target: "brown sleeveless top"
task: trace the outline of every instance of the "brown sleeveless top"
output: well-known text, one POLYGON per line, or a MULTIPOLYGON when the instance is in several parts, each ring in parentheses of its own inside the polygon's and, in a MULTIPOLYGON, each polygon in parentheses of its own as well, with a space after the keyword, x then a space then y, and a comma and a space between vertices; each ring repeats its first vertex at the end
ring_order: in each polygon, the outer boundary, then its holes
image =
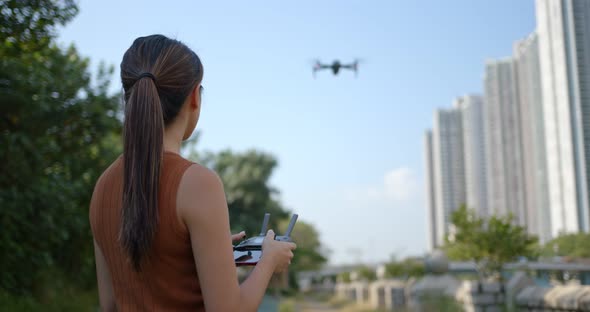
POLYGON ((90 206, 90 220, 93 236, 105 257, 111 276, 118 311, 204 311, 204 304, 191 246, 190 237, 185 225, 179 222, 176 213, 176 202, 178 186, 184 173, 193 163, 172 152, 164 152, 158 194, 159 223, 150 252, 145 259, 141 272, 135 272, 118 240, 121 220, 122 187, 123 181, 123 158, 119 157, 100 177, 95 187, 90 206))

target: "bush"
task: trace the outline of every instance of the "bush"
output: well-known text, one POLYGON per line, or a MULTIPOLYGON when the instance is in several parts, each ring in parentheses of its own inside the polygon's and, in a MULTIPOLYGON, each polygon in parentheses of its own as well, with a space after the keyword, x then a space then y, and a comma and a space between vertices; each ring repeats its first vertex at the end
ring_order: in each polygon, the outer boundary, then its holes
MULTIPOLYGON (((120 96, 107 94, 111 71, 101 66, 96 85, 92 85, 88 68, 89 60, 80 56, 74 47, 63 49, 54 44, 53 26, 69 21, 78 11, 73 0, 53 1, 14 1, 3 1, 2 24, 0 31, 0 105, 2 113, 0 117, 0 223, 0 290, 18 296, 27 294, 41 297, 46 289, 52 289, 54 280, 43 278, 48 272, 58 271, 80 287, 89 289, 95 284, 92 240, 88 218, 88 207, 95 181, 120 152, 119 136, 122 123, 116 117, 120 108, 120 96), (46 280, 51 287, 42 284, 46 280)), ((18 304, 28 304, 26 300, 18 304)))
POLYGON ((295 301, 292 299, 284 299, 286 300, 281 300, 278 311, 281 312, 295 312, 295 301))

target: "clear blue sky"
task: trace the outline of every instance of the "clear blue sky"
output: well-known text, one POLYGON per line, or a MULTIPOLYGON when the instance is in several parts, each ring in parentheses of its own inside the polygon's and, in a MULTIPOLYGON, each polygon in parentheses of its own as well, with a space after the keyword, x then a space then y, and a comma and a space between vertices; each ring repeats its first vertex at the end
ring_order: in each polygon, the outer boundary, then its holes
MULTIPOLYGON (((118 67, 124 52, 137 36, 159 33, 179 39, 195 50, 203 60, 205 68, 203 109, 199 126, 202 132, 200 148, 214 151, 229 147, 236 150, 257 148, 274 154, 280 162, 272 183, 282 191, 281 200, 285 205, 318 228, 324 241, 332 251, 331 263, 346 263, 358 259, 371 262, 387 260, 392 253, 402 256, 423 254, 426 250, 426 216, 423 149, 423 131, 432 125, 433 110, 438 107, 448 107, 455 96, 481 91, 484 59, 511 55, 513 41, 535 30, 534 0, 516 0, 338 1, 95 1, 85 0, 80 2, 80 14, 60 32, 59 42, 64 45, 74 42, 81 54, 90 57, 94 72, 100 60, 118 67), (337 78, 327 72, 319 73, 317 79, 312 79, 310 59, 318 58, 327 62, 337 58, 345 62, 356 57, 364 58, 357 80, 351 72, 342 72, 337 78)), ((117 71, 113 78, 115 91, 120 85, 117 71)))

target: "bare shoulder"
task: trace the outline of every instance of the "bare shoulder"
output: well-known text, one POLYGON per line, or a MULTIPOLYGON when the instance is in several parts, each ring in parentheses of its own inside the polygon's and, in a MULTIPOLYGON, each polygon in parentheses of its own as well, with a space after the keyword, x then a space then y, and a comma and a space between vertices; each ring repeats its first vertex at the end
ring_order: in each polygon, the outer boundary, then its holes
POLYGON ((185 171, 179 185, 177 196, 177 211, 180 218, 187 222, 187 219, 193 219, 202 214, 209 215, 219 213, 219 207, 225 205, 225 196, 222 182, 219 176, 213 171, 199 164, 193 164, 185 171))
POLYGON ((189 194, 183 194, 189 196, 196 192, 208 190, 209 191, 214 189, 219 188, 223 189, 223 185, 221 180, 217 173, 199 164, 193 163, 184 173, 181 179, 179 187, 179 192, 188 191, 189 194))

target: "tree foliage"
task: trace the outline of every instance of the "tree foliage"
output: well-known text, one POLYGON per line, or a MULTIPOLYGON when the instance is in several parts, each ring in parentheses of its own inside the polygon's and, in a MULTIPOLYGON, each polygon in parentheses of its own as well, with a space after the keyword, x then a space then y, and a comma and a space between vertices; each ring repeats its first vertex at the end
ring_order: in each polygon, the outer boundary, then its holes
POLYGON ((541 254, 544 256, 559 256, 577 259, 583 258, 586 259, 590 258, 590 233, 572 233, 570 234, 563 234, 548 242, 542 247, 541 254))
POLYGON ((337 279, 339 282, 346 283, 350 283, 351 281, 351 272, 347 271, 346 271, 339 274, 338 273, 337 279))
POLYGON ((451 219, 454 229, 447 237, 443 248, 446 252, 448 257, 453 260, 472 260, 476 262, 480 274, 484 277, 498 277, 504 264, 522 257, 532 258, 536 256, 537 238, 528 234, 525 228, 515 224, 512 216, 492 216, 486 219, 477 216, 475 212, 463 206, 452 214, 451 219))
MULTIPOLYGON (((292 288, 298 288, 297 281, 297 272, 316 270, 326 263, 327 259, 326 252, 321 243, 319 234, 315 228, 310 224, 300 219, 299 219, 296 224, 291 235, 292 239, 297 244, 297 248, 294 253, 294 257, 289 269, 289 283, 292 288)), ((288 218, 281 220, 278 227, 280 235, 284 234, 288 226, 289 220, 288 218)))
MULTIPOLYGON (((310 224, 302 220, 298 220, 293 230, 291 237, 297 244, 297 248, 290 269, 294 271, 306 271, 319 269, 327 260, 326 256, 322 247, 319 234, 315 228, 310 224)), ((281 235, 285 232, 289 222, 289 219, 283 219, 279 225, 279 230, 281 235)))
POLYGON ((277 165, 276 159, 271 155, 253 150, 237 153, 227 149, 218 153, 207 152, 202 156, 193 154, 191 158, 210 168, 218 174, 223 182, 230 215, 230 224, 234 232, 245 230, 248 236, 257 235, 260 231, 264 215, 267 211, 271 215, 269 226, 276 230, 280 220, 287 217, 287 212, 278 200, 278 190, 271 186, 269 181, 272 174, 277 165))
POLYGON ((377 280, 377 276, 375 270, 367 266, 362 265, 364 266, 359 266, 356 270, 357 275, 360 280, 371 281, 377 280))
POLYGON ((424 262, 420 260, 411 258, 406 258, 406 259, 399 261, 395 259, 385 265, 385 273, 386 277, 407 279, 411 277, 422 277, 425 273, 425 269, 424 262))
POLYGON ((64 25, 72 19, 78 12, 78 8, 74 0, 0 0, 0 40, 14 53, 33 53, 49 46, 55 34, 55 28, 59 25, 64 25))
MULTIPOLYGON (((216 153, 209 152, 203 153, 198 153, 193 144, 190 159, 197 161, 215 171, 223 181, 230 214, 230 222, 233 232, 245 230, 248 236, 258 235, 260 231, 264 214, 271 213, 269 228, 274 229, 277 234, 284 234, 290 220, 290 216, 278 199, 279 192, 269 182, 271 176, 277 165, 276 159, 271 155, 254 150, 243 152, 234 152, 230 150, 226 150, 216 153)), ((319 233, 311 224, 299 219, 296 224, 291 236, 298 246, 292 263, 290 267, 290 285, 296 287, 296 272, 317 269, 327 261, 326 252, 321 243, 319 233)))
POLYGON ((72 1, 1 1, 2 20, 0 44, 0 191, 0 268, 0 288, 13 293, 30 293, 41 286, 42 277, 48 270, 61 270, 84 285, 94 284, 94 267, 91 238, 88 220, 88 206, 95 182, 100 174, 122 149, 118 139, 121 127, 116 115, 120 108, 120 97, 107 94, 111 70, 102 66, 93 86, 88 69, 88 59, 81 57, 74 47, 63 49, 53 43, 53 28, 70 20, 78 10, 72 1))

